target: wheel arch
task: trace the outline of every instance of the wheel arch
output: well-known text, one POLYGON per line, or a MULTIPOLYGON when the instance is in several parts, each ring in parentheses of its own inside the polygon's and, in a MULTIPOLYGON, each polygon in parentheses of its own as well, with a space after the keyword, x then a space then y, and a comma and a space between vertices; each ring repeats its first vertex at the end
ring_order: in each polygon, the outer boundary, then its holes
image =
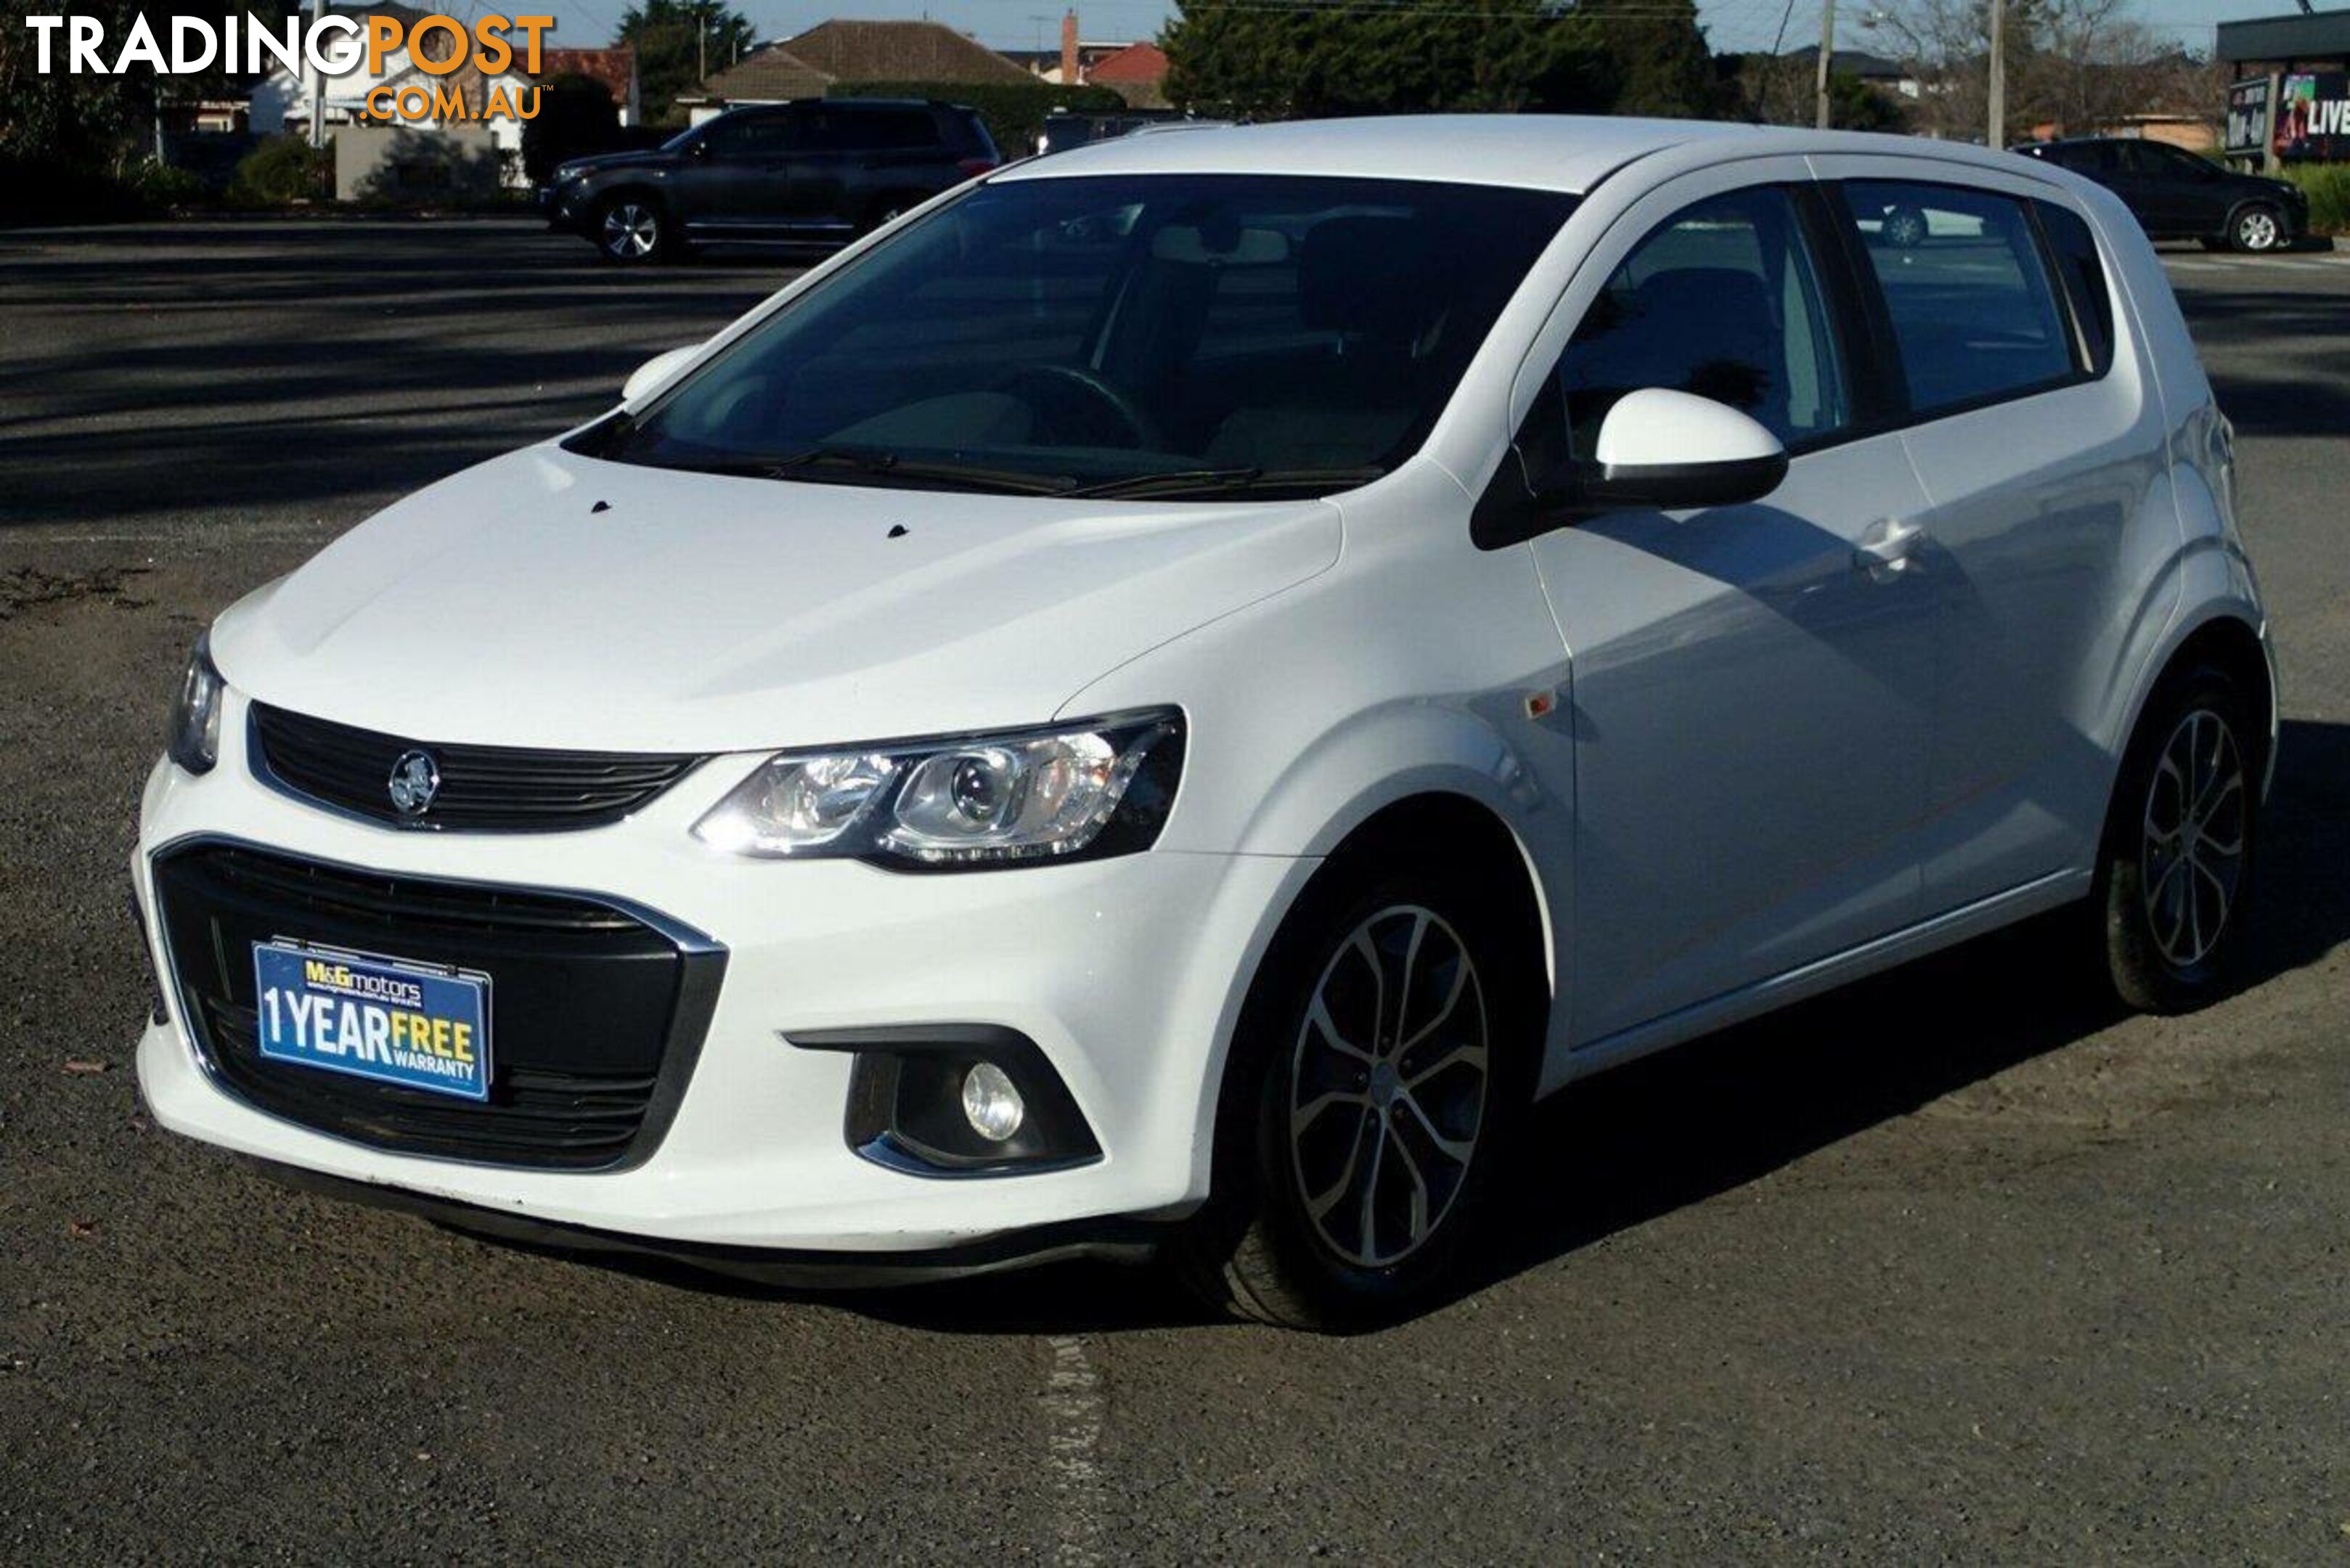
POLYGON ((1536 950, 1526 955, 1540 978, 1542 1007, 1555 1014, 1558 997, 1552 911, 1530 846, 1500 810, 1456 777, 1393 794, 1368 790, 1331 824, 1331 840, 1310 875, 1301 879, 1279 905, 1267 910, 1251 965, 1235 979, 1201 1119, 1197 1169, 1208 1179, 1216 1149, 1225 1141, 1229 1117, 1241 1113, 1233 1093, 1233 1076, 1243 1060, 1242 1039, 1263 994, 1262 981, 1307 929, 1304 922, 1339 894, 1363 868, 1441 844, 1446 866, 1491 879, 1511 903, 1510 922, 1536 950))
POLYGON ((2273 779, 2280 721, 2280 708, 2272 654, 2256 615, 2249 607, 2218 604, 2206 607, 2200 614, 2182 621, 2149 665, 2150 673, 2134 696, 2116 755, 2116 779, 2120 759, 2136 742, 2138 727, 2157 694, 2180 671, 2203 662, 2214 664, 2244 684, 2252 696, 2264 721, 2263 733, 2258 738, 2262 755, 2257 769, 2264 798, 2273 779))
POLYGON ((2236 225, 2246 212, 2253 208, 2265 208, 2274 213, 2278 220, 2279 236, 2276 248, 2283 248, 2287 242, 2287 214, 2284 202, 2277 197, 2259 192, 2248 192, 2231 201, 2220 234, 2232 244, 2236 225))

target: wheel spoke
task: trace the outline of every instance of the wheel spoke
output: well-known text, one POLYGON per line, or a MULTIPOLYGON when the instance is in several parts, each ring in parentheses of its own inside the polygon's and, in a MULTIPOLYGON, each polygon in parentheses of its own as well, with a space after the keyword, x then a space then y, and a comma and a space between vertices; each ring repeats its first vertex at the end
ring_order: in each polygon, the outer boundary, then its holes
POLYGON ((1455 1066, 1463 1064, 1473 1065, 1482 1075, 1485 1069, 1487 1052, 1482 1044, 1462 1044, 1417 1071, 1404 1075, 1401 1081, 1405 1091, 1416 1090, 1420 1085, 1455 1066))
POLYGON ((1390 1140, 1411 1185, 1407 1239, 1415 1245, 1425 1238, 1431 1227, 1429 1185, 1415 1156, 1411 1153, 1408 1140, 1397 1136, 1390 1140))
POLYGON ((1377 1127, 1368 1169, 1362 1185, 1362 1197, 1359 1215, 1361 1252, 1368 1261, 1377 1262, 1381 1256, 1377 1243, 1376 1210, 1379 1177, 1385 1150, 1389 1141, 1384 1117, 1374 1116, 1367 1119, 1377 1127))
POLYGON ((1309 1197, 1307 1202, 1308 1213, 1317 1223, 1330 1212, 1353 1187, 1357 1171, 1360 1164, 1365 1130, 1379 1119, 1367 1106, 1357 1122, 1354 1137, 1349 1146, 1347 1158, 1336 1181, 1319 1193, 1309 1197))
POLYGON ((1435 1015, 1407 1040, 1400 1042, 1398 1047, 1399 1054, 1409 1051, 1428 1039, 1451 1019, 1466 990, 1470 973, 1468 964, 1456 964, 1451 987, 1435 1015))
POLYGON ((1474 1138, 1461 1139, 1451 1137, 1440 1130, 1415 1096, 1407 1093, 1399 1096, 1399 1103, 1408 1107, 1437 1151, 1457 1165, 1466 1165, 1474 1150, 1474 1138))
POLYGON ((1368 1109, 1369 1102, 1365 1095, 1353 1091, 1330 1091, 1293 1110, 1291 1121, 1293 1136, 1301 1135, 1334 1106, 1350 1105, 1368 1109))
POLYGON ((1309 1024, 1323 1036, 1324 1043, 1340 1054, 1361 1063, 1369 1064, 1373 1059, 1371 1052, 1357 1045, 1344 1036, 1328 1012, 1326 996, 1317 993, 1309 1010, 1309 1024))
POLYGON ((1369 927, 1367 923, 1355 932, 1351 944, 1371 971, 1375 987, 1370 1051, 1375 1054, 1387 1033, 1387 977, 1385 961, 1369 937, 1369 927))

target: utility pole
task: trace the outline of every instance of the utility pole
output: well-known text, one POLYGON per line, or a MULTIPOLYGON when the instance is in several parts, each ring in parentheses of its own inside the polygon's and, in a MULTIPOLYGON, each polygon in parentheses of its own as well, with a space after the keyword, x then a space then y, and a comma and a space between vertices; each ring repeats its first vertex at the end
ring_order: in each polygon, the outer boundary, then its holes
POLYGON ((1815 126, 1824 130, 1830 128, 1832 122, 1830 88, 1832 57, 1834 50, 1835 21, 1835 0, 1824 0, 1820 42, 1816 60, 1815 81, 1815 126))
POLYGON ((708 5, 696 6, 698 58, 697 86, 708 78, 707 59, 707 36, 710 20, 708 5))
POLYGON ((1992 151, 2002 150, 2004 145, 2005 98, 2005 73, 2003 38, 2004 0, 1990 0, 1990 49, 1986 147, 1992 151))
MULTIPOLYGON (((307 39, 303 57, 311 62, 308 74, 310 104, 309 142, 314 151, 322 149, 326 140, 324 75, 317 67, 307 39)), ((310 12, 313 29, 324 15, 325 0, 311 0, 310 12)))

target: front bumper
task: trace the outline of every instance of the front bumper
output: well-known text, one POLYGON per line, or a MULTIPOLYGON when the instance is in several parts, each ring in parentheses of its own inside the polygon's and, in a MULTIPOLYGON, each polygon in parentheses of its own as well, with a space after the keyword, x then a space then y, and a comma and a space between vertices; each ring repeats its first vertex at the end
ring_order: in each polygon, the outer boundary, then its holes
POLYGON ((504 835, 414 832, 353 820, 289 798, 255 779, 244 754, 244 701, 231 694, 218 765, 201 778, 161 763, 148 782, 134 872, 150 949, 172 1006, 146 1030, 137 1054, 140 1089, 166 1128, 274 1164, 542 1225, 576 1228, 675 1247, 890 1254, 970 1247, 1042 1229, 1180 1217, 1206 1195, 1215 1085, 1232 1021, 1271 925, 1313 862, 1157 851, 1079 864, 945 875, 902 875, 849 862, 756 862, 713 856, 690 836, 689 826, 758 763, 749 753, 713 758, 629 821, 578 833, 504 835), (475 1164, 366 1147, 261 1111, 209 1074, 189 1033, 156 919, 155 856, 200 837, 260 846, 276 854, 403 875, 619 899, 704 933, 726 950, 725 975, 683 1094, 658 1146, 629 1168, 579 1172, 475 1164), (995 1024, 1033 1040, 1056 1071, 1100 1145, 1100 1158, 1077 1168, 950 1179, 888 1168, 858 1155, 843 1134, 853 1058, 787 1044, 787 1033, 940 1023, 995 1024))
POLYGON ((583 182, 573 182, 564 185, 546 184, 537 187, 534 193, 536 206, 552 230, 578 234, 587 234, 590 213, 583 182))

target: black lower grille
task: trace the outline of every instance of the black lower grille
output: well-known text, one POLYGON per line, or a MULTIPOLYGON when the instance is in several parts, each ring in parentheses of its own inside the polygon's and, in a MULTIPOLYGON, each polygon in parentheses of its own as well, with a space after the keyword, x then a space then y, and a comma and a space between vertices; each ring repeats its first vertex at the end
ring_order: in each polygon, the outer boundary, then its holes
POLYGON ((544 750, 422 742, 364 730, 257 703, 252 706, 251 732, 255 771, 299 794, 378 821, 429 828, 546 832, 584 828, 617 822, 656 798, 703 759, 699 755, 544 750), (441 782, 427 808, 405 815, 393 805, 388 785, 396 763, 413 751, 431 756, 441 782))
POLYGON ((286 1119, 381 1149, 494 1164, 575 1170, 625 1168, 649 1158, 676 1111, 714 1004, 725 957, 717 948, 673 938, 626 911, 585 898, 347 870, 229 845, 204 844, 170 852, 155 863, 155 888, 181 1013, 216 1079, 252 1105, 286 1119), (295 940, 488 972, 494 980, 490 1097, 479 1103, 265 1058, 258 1052, 253 944, 276 940, 295 940))

